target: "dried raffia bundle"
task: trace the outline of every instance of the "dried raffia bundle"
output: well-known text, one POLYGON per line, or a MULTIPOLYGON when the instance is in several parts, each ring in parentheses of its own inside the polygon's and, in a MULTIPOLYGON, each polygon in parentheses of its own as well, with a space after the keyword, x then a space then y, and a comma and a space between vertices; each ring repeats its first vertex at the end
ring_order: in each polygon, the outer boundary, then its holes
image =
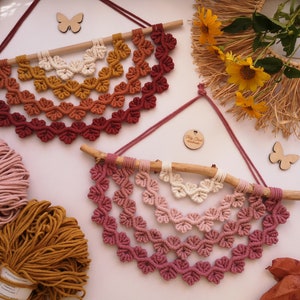
POLYGON ((22 157, 7 145, 4 141, 0 139, 0 228, 7 223, 13 220, 17 215, 22 207, 23 207, 28 203, 27 196, 27 190, 29 186, 29 173, 25 168, 22 161, 22 157))
POLYGON ((22 209, 15 220, 6 224, 2 229, 0 235, 0 298, 7 299, 20 299, 24 300, 28 299, 32 300, 41 299, 53 299, 57 300, 66 297, 71 297, 82 299, 85 294, 84 286, 88 280, 87 272, 89 264, 87 241, 75 218, 66 216, 65 208, 58 206, 52 206, 49 201, 30 200, 26 206, 22 209))
POLYGON ((274 277, 278 282, 261 297, 260 300, 287 300, 300 299, 300 263, 298 260, 287 257, 282 258, 277 258, 272 261, 272 265, 267 268, 274 277))
POLYGON ((194 6, 196 11, 193 17, 192 36, 192 53, 197 71, 203 78, 205 84, 210 87, 213 97, 223 105, 229 105, 228 112, 232 112, 238 121, 246 118, 255 119, 255 129, 271 129, 275 134, 280 133, 287 138, 293 134, 300 138, 300 126, 298 112, 300 93, 300 79, 299 48, 300 27, 299 18, 300 7, 296 0, 280 1, 280 4, 274 5, 275 13, 271 12, 263 13, 267 6, 265 0, 236 1, 230 0, 211 1, 207 0, 196 0, 194 6))

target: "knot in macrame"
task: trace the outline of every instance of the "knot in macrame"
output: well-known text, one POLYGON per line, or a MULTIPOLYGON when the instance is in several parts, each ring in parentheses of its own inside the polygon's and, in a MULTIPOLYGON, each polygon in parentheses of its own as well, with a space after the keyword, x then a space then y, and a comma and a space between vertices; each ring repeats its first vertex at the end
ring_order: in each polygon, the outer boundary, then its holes
POLYGON ((175 197, 179 199, 181 198, 188 197, 193 201, 197 203, 202 203, 207 197, 210 192, 214 192, 215 193, 219 191, 223 187, 223 183, 225 179, 226 175, 222 173, 218 168, 216 175, 211 179, 205 179, 200 181, 199 185, 189 182, 185 182, 179 173, 172 173, 172 164, 164 162, 162 164, 162 169, 159 176, 160 179, 165 182, 169 182, 171 186, 171 190, 175 197))
POLYGON ((207 94, 205 89, 205 85, 202 83, 201 83, 197 85, 198 91, 198 95, 203 96, 205 96, 207 94))

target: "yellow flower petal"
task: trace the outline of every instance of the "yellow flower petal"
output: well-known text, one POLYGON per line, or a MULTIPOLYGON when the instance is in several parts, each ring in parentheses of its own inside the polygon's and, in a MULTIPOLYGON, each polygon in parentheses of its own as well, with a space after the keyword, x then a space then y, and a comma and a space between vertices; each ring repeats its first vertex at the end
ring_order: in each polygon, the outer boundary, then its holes
POLYGON ((250 97, 246 98, 239 92, 237 92, 236 95, 236 100, 235 105, 241 107, 252 119, 252 117, 259 118, 263 115, 263 113, 267 111, 268 108, 265 102, 263 101, 259 103, 255 103, 254 98, 253 96, 248 96, 250 97))

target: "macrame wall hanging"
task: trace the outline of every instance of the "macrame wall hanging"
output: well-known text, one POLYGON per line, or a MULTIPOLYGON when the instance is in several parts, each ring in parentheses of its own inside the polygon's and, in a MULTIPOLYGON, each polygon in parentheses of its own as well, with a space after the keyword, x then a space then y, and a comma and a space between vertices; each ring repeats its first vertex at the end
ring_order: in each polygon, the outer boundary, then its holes
POLYGON ((179 276, 191 286, 203 278, 218 285, 226 273, 241 273, 244 269, 246 259, 257 259, 261 257, 264 245, 272 245, 278 242, 277 226, 285 223, 290 215, 282 203, 282 199, 300 199, 299 191, 284 191, 279 188, 268 187, 240 144, 221 113, 200 84, 199 95, 150 128, 114 153, 104 153, 82 144, 81 150, 96 158, 96 163, 90 172, 93 184, 87 197, 97 205, 91 220, 103 227, 102 237, 104 243, 117 248, 117 255, 121 262, 136 261, 139 269, 146 275, 157 270, 163 279, 170 280, 179 276), (216 167, 210 167, 188 164, 141 160, 132 157, 120 156, 127 150, 160 127, 183 110, 204 96, 219 115, 228 132, 244 159, 255 180, 254 185, 225 173, 216 167), (169 183, 174 199, 196 203, 194 211, 185 213, 172 206, 171 199, 167 199, 160 189, 169 183), (200 204, 212 193, 217 194, 226 183, 233 187, 233 192, 218 200, 207 209, 201 209, 200 204), (154 207, 153 218, 158 227, 152 228, 138 210, 139 202, 154 207), (186 172, 208 177, 197 183, 186 182, 181 174, 186 172), (174 225, 175 234, 164 234, 159 226, 166 223, 174 225), (226 252, 212 261, 212 257, 221 250, 226 252))
MULTIPOLYGON (((264 189, 258 185, 250 192, 252 186, 248 183, 240 180, 233 193, 220 200, 217 207, 213 207, 202 213, 190 213, 186 215, 176 209, 170 207, 166 199, 159 191, 159 183, 152 172, 159 170, 150 163, 126 157, 117 157, 111 154, 98 154, 98 159, 106 162, 98 163, 91 170, 91 176, 95 183, 91 188, 88 196, 97 206, 92 216, 92 220, 103 227, 102 237, 105 244, 117 246, 117 255, 122 262, 136 261, 139 269, 146 274, 158 270, 163 279, 168 280, 180 277, 191 286, 203 277, 209 281, 218 284, 227 272, 234 273, 241 273, 244 269, 245 259, 257 259, 261 257, 264 245, 276 244, 278 240, 276 228, 280 224, 285 223, 289 215, 285 208, 281 203, 282 190, 273 188, 269 189, 270 193, 268 198, 264 198, 264 189), (135 201, 142 201, 148 205, 155 206, 155 216, 159 223, 174 223, 176 230, 180 233, 186 233, 194 227, 200 232, 196 235, 190 235, 182 239, 179 234, 175 235, 164 236, 157 228, 150 228, 144 218, 138 214, 135 201), (216 249, 230 249, 230 255, 220 257, 210 264, 208 257, 216 249), (139 199, 133 200, 132 196, 134 185, 144 189, 139 199), (118 220, 110 214, 114 204, 122 208, 118 220), (132 229, 136 242, 131 241, 129 237, 122 228, 132 229), (189 258, 193 253, 199 256, 197 262, 193 264, 189 263, 189 258), (111 186, 118 186, 112 197, 106 195, 111 186), (246 244, 236 244, 235 240, 239 237, 246 237, 246 244), (153 248, 153 253, 149 255, 143 244, 151 244, 153 248), (261 222, 262 229, 253 229, 253 222, 261 222), (219 224, 223 223, 221 230, 216 229, 215 224, 219 224), (170 254, 176 255, 176 259, 170 260, 170 254), (236 219, 232 216, 237 209, 236 219), (138 165, 138 172, 134 171, 138 165)), ((220 186, 219 175, 212 179, 220 186)))
MULTIPOLYGON (((218 1, 196 0, 194 6, 195 10, 192 26, 192 53, 198 73, 204 78, 205 83, 211 90, 213 97, 223 105, 230 105, 228 111, 234 115, 238 121, 249 117, 255 119, 255 129, 271 129, 275 134, 280 133, 286 138, 293 134, 299 138, 300 136, 299 118, 298 114, 300 94, 300 68, 295 52, 299 51, 297 44, 297 39, 299 35, 299 24, 295 23, 297 11, 286 10, 286 26, 283 18, 276 19, 283 14, 279 5, 275 21, 261 12, 266 4, 265 0, 237 1, 225 0, 218 1), (287 54, 279 48, 273 48, 282 42, 283 47, 287 54), (278 37, 275 43, 274 36, 278 37)), ((292 1, 285 1, 285 5, 292 1)))
MULTIPOLYGON (((138 18, 138 24, 143 23, 143 28, 132 30, 132 32, 115 34, 101 39, 33 54, 19 56, 12 59, 0 59, 0 88, 4 93, 6 99, 0 101, 0 127, 14 126, 18 137, 23 138, 35 134, 41 141, 47 142, 57 137, 66 144, 70 144, 79 136, 90 141, 96 140, 103 131, 109 134, 118 134, 123 123, 134 124, 139 121, 142 110, 153 109, 156 105, 156 95, 165 92, 169 86, 165 76, 175 68, 170 53, 176 46, 176 40, 171 34, 164 31, 183 25, 181 20, 162 24, 152 25, 138 18), (56 104, 54 99, 48 99, 44 96, 38 97, 33 91, 21 88, 21 83, 27 81, 33 81, 34 90, 39 93, 49 91, 60 103, 56 104), (68 51, 77 51, 85 50, 82 60, 72 61, 68 64, 60 55, 68 51), (133 66, 130 66, 125 74, 122 60, 132 57, 133 66), (106 64, 96 71, 96 62, 106 59, 106 64), (17 64, 18 80, 12 76, 12 67, 17 64), (121 78, 119 83, 112 88, 110 87, 112 78, 121 78), (78 99, 79 105, 65 100, 72 96, 78 99), (85 77, 81 83, 75 80, 74 75, 81 75, 85 77), (130 39, 135 48, 132 52, 125 40, 130 39), (108 107, 113 110, 110 116, 103 115, 108 107), (83 119, 92 116, 92 120, 88 125, 83 119), (33 65, 30 61, 39 59, 38 65, 33 65), (96 99, 92 98, 91 93, 97 94, 96 99), (112 43, 112 50, 107 49, 112 43), (22 106, 26 114, 22 113, 22 106), (150 63, 150 59, 156 63, 150 63), (150 35, 151 40, 146 38, 150 35)), ((123 13, 124 9, 118 8, 109 3, 111 7, 123 13)))
POLYGON ((4 142, 0 140, 0 263, 0 299, 8 299, 33 300, 42 299, 64 299, 68 297, 83 299, 85 295, 84 287, 88 278, 87 274, 89 263, 87 241, 75 218, 67 216, 64 208, 60 206, 53 206, 49 201, 27 200, 27 189, 29 185, 29 174, 22 163, 21 157, 4 142))

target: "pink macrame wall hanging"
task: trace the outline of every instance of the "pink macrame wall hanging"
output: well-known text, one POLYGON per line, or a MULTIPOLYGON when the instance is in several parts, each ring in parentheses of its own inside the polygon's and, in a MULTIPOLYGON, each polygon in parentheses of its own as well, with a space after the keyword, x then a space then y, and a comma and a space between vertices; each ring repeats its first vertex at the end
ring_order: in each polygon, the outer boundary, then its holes
MULTIPOLYGON (((93 183, 88 195, 89 199, 95 203, 96 207, 92 216, 92 220, 103 228, 102 235, 103 243, 117 247, 117 255, 121 262, 136 261, 138 268, 145 274, 151 273, 157 270, 163 279, 168 280, 173 279, 179 276, 191 286, 202 278, 212 282, 218 284, 226 273, 241 273, 244 269, 246 260, 258 259, 262 256, 263 246, 278 243, 277 225, 284 224, 290 215, 281 202, 283 193, 280 188, 268 188, 258 184, 252 185, 241 179, 232 192, 226 195, 200 214, 201 209, 197 206, 194 212, 185 214, 171 207, 169 203, 173 199, 168 199, 160 192, 160 186, 166 184, 164 180, 160 181, 158 174, 151 169, 150 162, 127 157, 119 157, 115 154, 106 154, 105 159, 98 157, 98 161, 90 172, 93 183), (158 227, 152 228, 147 224, 147 220, 138 212, 137 202, 142 202, 147 206, 155 206, 154 214, 158 227), (177 233, 169 235, 161 232, 160 227, 161 223, 173 223, 177 233), (229 254, 220 256, 212 262, 210 256, 221 249, 226 250, 229 254), (120 212, 118 217, 113 214, 114 206, 118 207, 120 212), (139 189, 139 195, 133 195, 135 189, 139 189), (192 256, 197 256, 197 261, 189 260, 192 256), (198 233, 189 232, 196 227, 198 233), (269 197, 264 196, 267 188, 269 197), (145 246, 151 244, 151 250, 145 246)), ((216 174, 206 186, 211 188, 207 190, 207 197, 210 192, 217 192, 222 186, 226 175, 216 174)), ((164 169, 162 176, 167 176, 164 169)))

